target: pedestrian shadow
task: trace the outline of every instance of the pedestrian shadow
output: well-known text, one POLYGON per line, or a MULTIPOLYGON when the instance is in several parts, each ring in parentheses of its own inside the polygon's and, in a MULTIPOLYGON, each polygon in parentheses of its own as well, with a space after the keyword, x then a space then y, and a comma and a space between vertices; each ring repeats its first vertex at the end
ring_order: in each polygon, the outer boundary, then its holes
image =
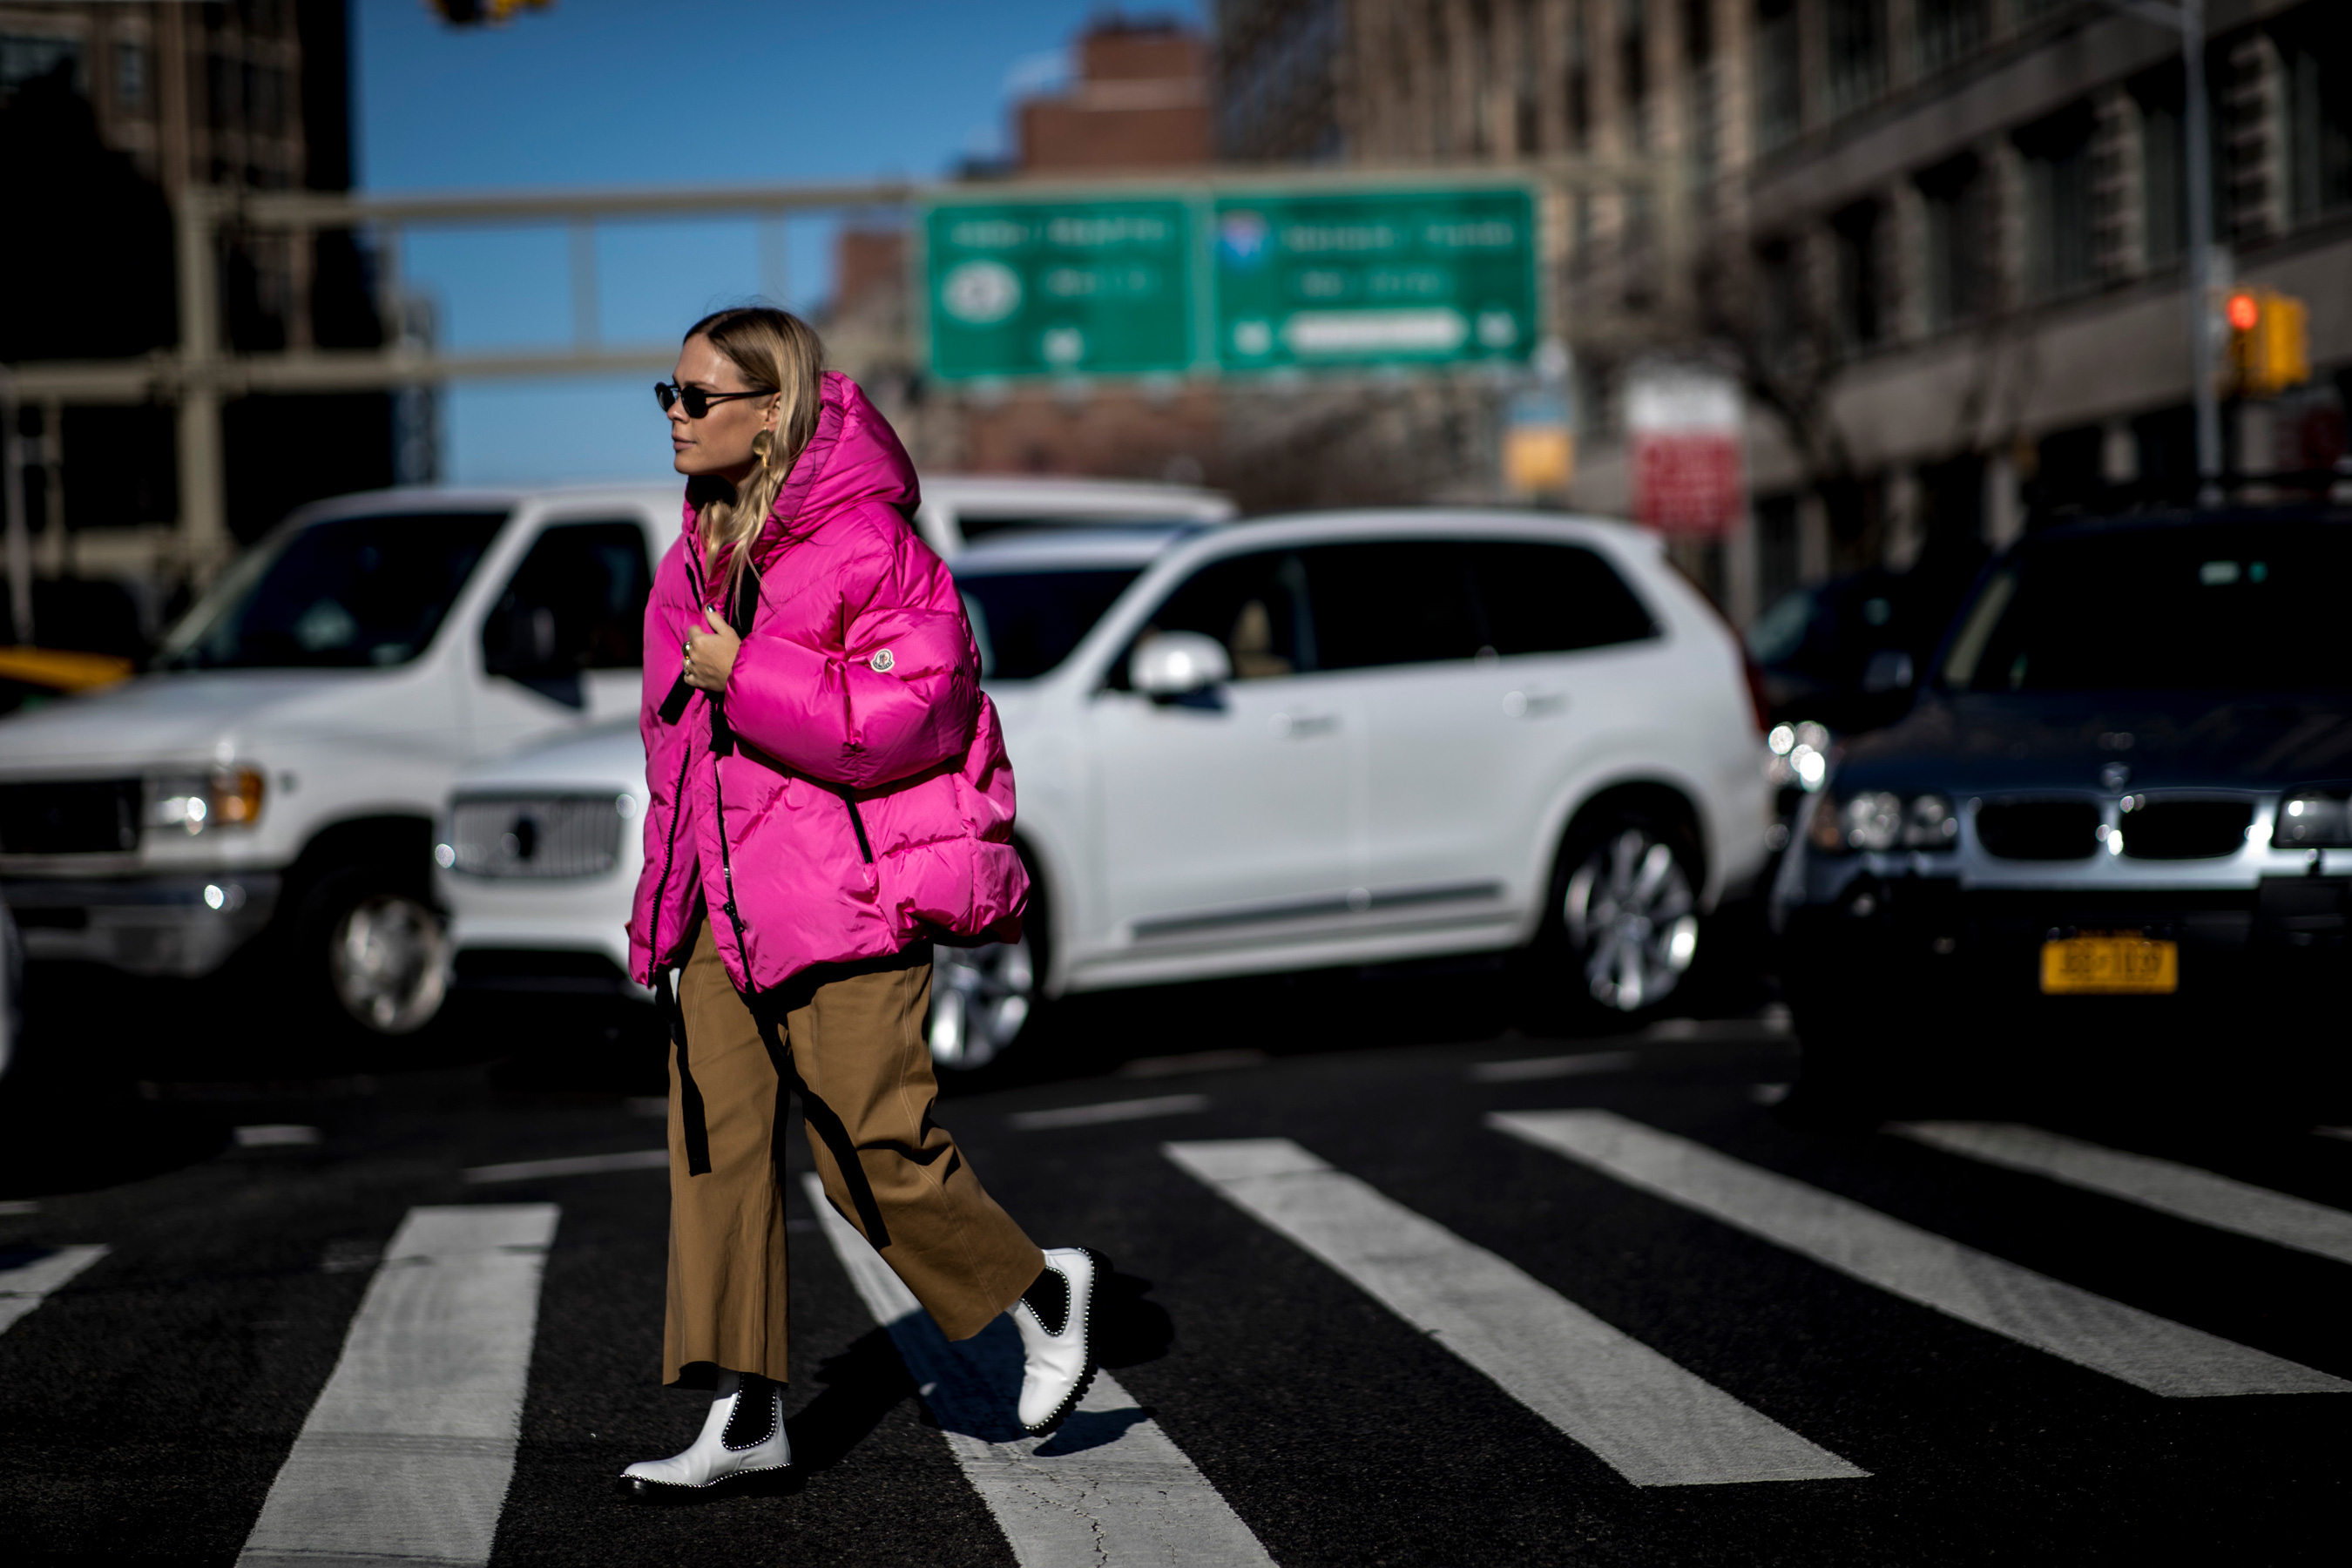
POLYGON ((824 1389, 785 1424, 793 1451, 793 1470, 805 1477, 837 1465, 877 1427, 887 1414, 917 1390, 887 1331, 878 1328, 866 1332, 840 1353, 823 1362, 814 1375, 824 1389))
POLYGON ((1138 1407, 1105 1412, 1075 1411, 1034 1453, 1039 1458, 1057 1458, 1110 1445, 1134 1426, 1151 1418, 1152 1411, 1138 1407))
POLYGON ((1095 1354, 1098 1363, 1105 1368, 1123 1368, 1150 1363, 1164 1356, 1171 1346, 1175 1330, 1169 1313, 1160 1304, 1148 1299, 1152 1281, 1110 1270, 1097 1282, 1095 1354))

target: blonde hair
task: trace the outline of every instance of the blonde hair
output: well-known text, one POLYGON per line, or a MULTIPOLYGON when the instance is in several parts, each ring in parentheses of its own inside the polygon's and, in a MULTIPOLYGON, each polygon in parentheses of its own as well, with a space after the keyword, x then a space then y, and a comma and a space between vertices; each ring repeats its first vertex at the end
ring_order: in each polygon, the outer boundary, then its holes
POLYGON ((716 476, 701 476, 689 484, 689 499, 695 503, 706 571, 716 573, 723 561, 727 575, 727 603, 730 607, 753 542, 795 463, 815 431, 820 406, 824 351, 819 336, 804 321, 784 310, 763 307, 744 307, 718 311, 695 323, 685 335, 687 342, 702 335, 740 373, 749 387, 779 395, 777 427, 758 467, 739 489, 716 476))

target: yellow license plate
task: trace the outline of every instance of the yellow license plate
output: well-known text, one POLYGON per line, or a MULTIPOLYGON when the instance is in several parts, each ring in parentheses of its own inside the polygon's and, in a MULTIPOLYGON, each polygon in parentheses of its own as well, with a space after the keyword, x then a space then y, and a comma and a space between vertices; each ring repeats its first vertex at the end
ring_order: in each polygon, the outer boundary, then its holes
POLYGON ((2087 935, 2045 942, 2042 950, 2041 990, 2047 994, 2172 994, 2179 987, 2178 943, 2132 933, 2087 935))

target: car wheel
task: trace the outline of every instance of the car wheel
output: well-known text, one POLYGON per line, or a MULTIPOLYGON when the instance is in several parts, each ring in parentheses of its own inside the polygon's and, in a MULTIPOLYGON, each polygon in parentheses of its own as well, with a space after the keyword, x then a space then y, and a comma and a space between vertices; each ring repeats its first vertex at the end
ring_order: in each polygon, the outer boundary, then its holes
POLYGON ((447 936, 441 916, 415 892, 394 887, 389 879, 362 871, 331 878, 310 897, 306 922, 308 953, 321 964, 326 991, 342 1016, 371 1035, 395 1037, 414 1034, 434 1020, 446 996, 448 974, 447 936))
POLYGON ((937 948, 934 955, 927 1037, 936 1068, 952 1071, 972 1070, 988 1065, 1025 1033, 1038 1007, 1038 968, 1034 944, 1025 933, 1019 942, 967 948, 937 948))
POLYGON ((1698 912, 1696 856, 1686 830, 1651 813, 1627 809, 1578 829, 1563 851, 1554 875, 1552 898, 1538 942, 1533 1011, 1548 1023, 1621 1024, 1654 1010, 1681 988, 1698 954, 1701 927, 1698 912))
POLYGON ((1034 1039, 1049 1005, 1041 989, 1048 969, 1049 919, 1042 876, 1025 853, 1022 858, 1031 885, 1022 937, 1014 942, 935 948, 926 1037, 936 1070, 945 1074, 973 1072, 989 1066, 1017 1042, 1034 1039))

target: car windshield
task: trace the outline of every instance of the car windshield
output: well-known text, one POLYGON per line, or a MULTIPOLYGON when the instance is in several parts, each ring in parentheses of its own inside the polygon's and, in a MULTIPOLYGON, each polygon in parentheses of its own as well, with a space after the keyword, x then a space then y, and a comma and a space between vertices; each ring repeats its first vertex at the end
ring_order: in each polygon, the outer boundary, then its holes
POLYGON ((2352 573, 2352 527, 2245 520, 2181 526, 2087 532, 2037 541, 1989 577, 1960 623, 1940 675, 1948 689, 1981 691, 2205 689, 2257 691, 2341 689, 2347 685, 2336 611, 2352 573))
POLYGON ((1042 677, 1059 666, 1139 573, 1139 569, 1121 567, 973 574, 960 578, 959 584, 981 652, 982 679, 1020 679, 1042 677))
POLYGON ((240 561, 215 592, 203 600, 168 637, 156 665, 165 669, 375 668, 403 665, 423 652, 504 521, 506 513, 430 512, 395 515, 378 514, 326 521, 302 528, 240 561))

